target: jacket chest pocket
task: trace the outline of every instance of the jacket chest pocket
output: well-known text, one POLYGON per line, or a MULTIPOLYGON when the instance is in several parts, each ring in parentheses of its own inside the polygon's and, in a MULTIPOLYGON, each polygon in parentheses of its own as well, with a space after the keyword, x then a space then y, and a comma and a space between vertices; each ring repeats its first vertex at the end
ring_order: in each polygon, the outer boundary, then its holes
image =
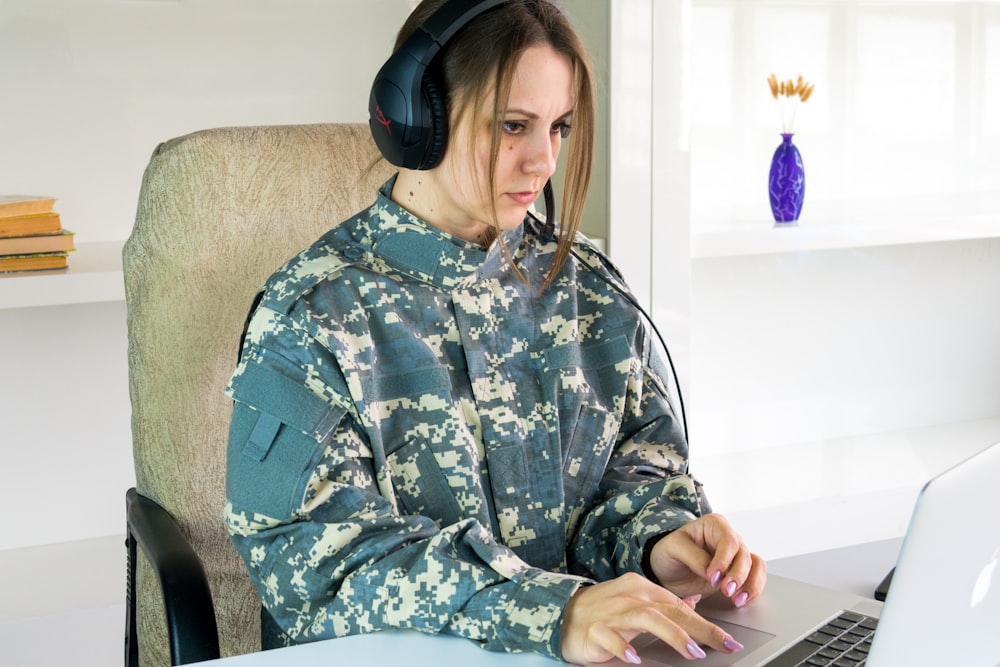
MULTIPOLYGON (((486 519, 480 476, 480 453, 467 418, 461 407, 461 399, 454 395, 450 371, 438 366, 399 374, 374 377, 365 386, 366 410, 373 425, 372 441, 384 454, 384 462, 392 481, 392 488, 401 511, 429 518, 439 526, 450 525, 466 518, 486 519)), ((377 455, 376 465, 382 464, 377 455)))
POLYGON ((621 410, 624 405, 631 375, 635 370, 635 361, 628 338, 622 333, 586 345, 574 344, 561 345, 548 349, 544 355, 545 370, 551 392, 562 414, 571 419, 575 418, 580 405, 592 405, 609 412, 621 410))
MULTIPOLYGON (((431 518, 439 527, 450 525, 465 518, 457 497, 451 486, 446 472, 426 441, 418 440, 406 444, 387 456, 386 463, 389 468, 397 501, 401 509, 410 514, 431 518)), ((449 471, 453 479, 466 477, 471 471, 453 469, 449 471)))

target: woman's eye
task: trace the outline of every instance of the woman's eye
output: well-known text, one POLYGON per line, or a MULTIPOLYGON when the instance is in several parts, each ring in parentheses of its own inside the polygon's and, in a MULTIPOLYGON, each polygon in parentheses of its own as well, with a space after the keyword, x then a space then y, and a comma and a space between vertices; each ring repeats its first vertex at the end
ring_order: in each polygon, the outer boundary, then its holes
POLYGON ((512 134, 516 134, 520 133, 524 131, 525 127, 524 123, 519 121, 502 121, 502 128, 505 133, 512 134))
MULTIPOLYGON (((502 131, 507 134, 524 134, 527 130, 527 124, 523 121, 501 121, 502 131)), ((571 124, 563 120, 552 125, 550 130, 552 134, 559 134, 561 138, 565 138, 570 134, 571 124)))

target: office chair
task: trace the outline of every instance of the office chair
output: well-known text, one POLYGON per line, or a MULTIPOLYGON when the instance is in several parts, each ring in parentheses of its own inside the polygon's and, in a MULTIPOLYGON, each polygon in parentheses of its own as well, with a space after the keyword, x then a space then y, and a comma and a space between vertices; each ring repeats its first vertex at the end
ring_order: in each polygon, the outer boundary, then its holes
POLYGON ((125 649, 127 666, 175 665, 259 650, 259 600, 243 564, 229 540, 224 524, 226 442, 232 405, 223 391, 235 366, 243 324, 256 290, 275 269, 327 229, 374 202, 376 191, 392 172, 389 164, 379 160, 366 124, 322 124, 208 129, 167 141, 155 149, 143 177, 134 228, 123 250, 127 310, 129 377, 136 487, 126 493, 128 569, 125 649))

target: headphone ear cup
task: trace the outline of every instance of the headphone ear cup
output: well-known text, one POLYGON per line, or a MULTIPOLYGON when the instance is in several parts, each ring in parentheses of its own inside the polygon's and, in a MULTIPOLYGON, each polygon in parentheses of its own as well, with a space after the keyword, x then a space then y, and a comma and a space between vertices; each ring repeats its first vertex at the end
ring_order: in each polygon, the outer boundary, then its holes
POLYGON ((447 147, 448 137, 448 116, 445 96, 433 76, 426 72, 423 78, 421 87, 423 100, 429 112, 431 128, 429 145, 427 147, 420 169, 431 169, 438 165, 443 157, 447 147))

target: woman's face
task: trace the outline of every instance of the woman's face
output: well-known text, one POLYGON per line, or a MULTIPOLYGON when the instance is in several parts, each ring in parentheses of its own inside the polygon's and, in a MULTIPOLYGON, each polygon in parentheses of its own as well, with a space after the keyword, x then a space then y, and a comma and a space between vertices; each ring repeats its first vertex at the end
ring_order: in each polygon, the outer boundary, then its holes
POLYGON ((512 81, 509 99, 501 118, 493 118, 490 103, 483 116, 475 117, 470 113, 453 120, 453 130, 445 156, 439 166, 416 177, 420 187, 401 194, 398 201, 431 224, 468 241, 479 242, 493 225, 490 199, 494 200, 500 228, 504 230, 515 229, 523 220, 527 211, 554 172, 562 141, 570 127, 574 102, 574 81, 572 65, 567 57, 546 45, 527 48, 519 60, 512 81), (495 192, 488 193, 488 174, 492 128, 495 123, 501 123, 501 140, 495 175, 495 192))

